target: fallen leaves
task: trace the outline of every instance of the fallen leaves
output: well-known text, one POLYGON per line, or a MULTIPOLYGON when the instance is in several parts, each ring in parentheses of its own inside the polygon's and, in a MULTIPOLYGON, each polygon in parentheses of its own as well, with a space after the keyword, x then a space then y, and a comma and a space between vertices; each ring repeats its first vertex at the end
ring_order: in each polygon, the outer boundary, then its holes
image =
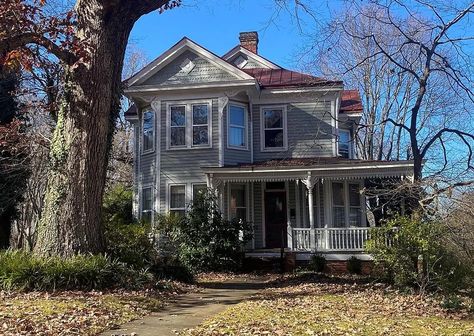
POLYGON ((146 290, 138 291, 87 292, 75 291, 69 291, 54 293, 35 292, 27 293, 14 293, 0 292, 0 336, 27 335, 53 335, 57 336, 66 335, 95 335, 104 330, 118 328, 121 324, 148 314, 161 308, 164 303, 186 289, 175 284, 168 285, 169 290, 163 291, 146 290))
POLYGON ((452 335, 467 336, 474 335, 474 317, 464 310, 454 313, 441 308, 437 297, 422 297, 412 294, 403 294, 384 285, 363 283, 356 279, 351 283, 350 279, 339 280, 335 278, 294 279, 290 277, 273 283, 273 288, 266 289, 251 299, 231 307, 222 313, 213 317, 194 329, 185 331, 182 335, 198 336, 217 335, 289 335, 415 335, 452 335))

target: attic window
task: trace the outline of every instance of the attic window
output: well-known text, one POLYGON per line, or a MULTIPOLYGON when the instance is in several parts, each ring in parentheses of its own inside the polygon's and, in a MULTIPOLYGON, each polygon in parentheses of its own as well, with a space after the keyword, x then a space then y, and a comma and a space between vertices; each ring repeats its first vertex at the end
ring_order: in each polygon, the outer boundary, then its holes
POLYGON ((238 56, 234 62, 235 65, 239 68, 243 68, 248 62, 249 61, 242 56, 241 54, 239 57, 238 56))
POLYGON ((180 68, 181 66, 181 72, 185 74, 188 74, 194 69, 195 65, 189 58, 187 58, 181 63, 180 68))

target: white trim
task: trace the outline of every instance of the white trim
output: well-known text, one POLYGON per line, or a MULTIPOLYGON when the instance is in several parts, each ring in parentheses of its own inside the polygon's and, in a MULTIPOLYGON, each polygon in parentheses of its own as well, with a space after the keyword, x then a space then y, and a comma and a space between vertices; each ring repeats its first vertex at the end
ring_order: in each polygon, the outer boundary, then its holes
POLYGON ((233 101, 229 101, 227 105, 227 109, 226 113, 227 121, 226 125, 227 129, 227 149, 236 150, 249 151, 248 128, 248 109, 247 104, 242 103, 233 101), (230 128, 235 127, 242 128, 241 126, 237 125, 232 126, 230 120, 230 110, 231 106, 235 106, 240 107, 244 109, 244 127, 243 125, 244 133, 244 138, 245 146, 240 146, 230 145, 229 140, 230 142, 230 128))
POLYGON ((141 70, 126 81, 129 87, 137 83, 142 83, 187 50, 190 50, 198 54, 216 66, 227 71, 240 79, 254 79, 243 71, 225 61, 188 38, 185 37, 146 66, 141 70))
POLYGON ((258 90, 257 85, 255 78, 251 80, 245 80, 223 81, 219 81, 204 83, 189 84, 183 85, 184 84, 162 85, 138 85, 124 89, 124 94, 141 93, 147 93, 168 91, 183 90, 198 90, 202 89, 223 88, 235 87, 237 88, 241 87, 244 88, 249 87, 254 87, 258 90))
POLYGON ((151 107, 155 113, 155 138, 154 142, 156 143, 155 151, 156 151, 155 159, 154 174, 154 183, 156 192, 155 195, 155 211, 158 212, 161 206, 160 201, 160 194, 161 186, 160 188, 161 172, 161 101, 155 100, 151 103, 151 107))
POLYGON ((260 107, 260 148, 261 152, 282 152, 288 150, 288 138, 287 115, 287 105, 265 105, 260 107), (265 129, 264 111, 271 109, 277 110, 281 109, 282 113, 283 147, 273 147, 265 148, 265 133, 266 127, 265 129))
POLYGON ((156 133, 156 112, 150 107, 148 107, 142 110, 141 127, 141 143, 142 141, 141 154, 143 155, 152 153, 155 151, 156 133), (153 134, 152 139, 152 147, 149 149, 145 150, 144 147, 144 142, 145 144, 144 138, 145 134, 144 129, 144 123, 145 117, 144 119, 144 114, 148 112, 152 114, 152 119, 153 117, 152 123, 153 131, 152 129, 153 134))
POLYGON ((296 218, 296 227, 301 228, 301 182, 298 180, 296 180, 295 183, 295 200, 296 214, 295 212, 296 218))
POLYGON ((186 211, 188 198, 188 191, 187 184, 185 183, 169 183, 168 181, 167 185, 166 204, 166 212, 169 213, 173 210, 179 211, 184 210, 182 211, 186 211), (170 207, 171 195, 171 187, 175 187, 173 186, 184 186, 185 190, 185 203, 183 208, 172 208, 170 207))
POLYGON ((212 148, 212 130, 213 108, 212 99, 202 99, 200 100, 192 100, 170 101, 166 101, 166 150, 170 151, 177 150, 202 149, 207 149, 212 148), (208 144, 202 145, 193 145, 193 106, 208 104, 208 144), (185 145, 181 146, 171 146, 171 106, 185 106, 185 145))
POLYGON ((225 54, 221 58, 227 61, 228 61, 238 54, 241 53, 243 54, 264 66, 271 69, 281 69, 281 67, 274 63, 266 59, 261 56, 250 51, 244 48, 239 45, 237 45, 237 46, 233 48, 225 54))

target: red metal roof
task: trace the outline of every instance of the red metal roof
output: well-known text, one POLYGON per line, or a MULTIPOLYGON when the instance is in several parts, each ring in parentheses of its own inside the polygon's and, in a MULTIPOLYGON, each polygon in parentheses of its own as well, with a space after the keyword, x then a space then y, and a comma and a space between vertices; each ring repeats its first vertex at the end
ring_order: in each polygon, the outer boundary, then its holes
POLYGON ((342 84, 342 81, 333 81, 318 77, 289 70, 283 69, 251 68, 253 69, 242 69, 242 70, 256 79, 261 87, 267 88, 276 87, 296 87, 307 86, 330 85, 338 85, 342 84))
POLYGON ((345 90, 342 92, 341 101, 340 112, 343 113, 357 112, 361 112, 363 111, 363 107, 360 95, 358 90, 345 90))

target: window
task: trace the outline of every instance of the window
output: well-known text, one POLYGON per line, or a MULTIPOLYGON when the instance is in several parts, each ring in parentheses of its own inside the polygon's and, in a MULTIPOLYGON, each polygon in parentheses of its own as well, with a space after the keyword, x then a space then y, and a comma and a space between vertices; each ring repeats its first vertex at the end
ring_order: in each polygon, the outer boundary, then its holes
POLYGON ((207 185, 205 184, 193 184, 193 201, 197 199, 195 198, 200 194, 205 194, 207 190, 207 185))
POLYGON ((238 219, 243 221, 247 221, 247 216, 246 193, 246 185, 242 184, 231 184, 230 199, 230 219, 238 219))
POLYGON ((333 227, 360 227, 362 224, 362 214, 361 195, 359 191, 361 187, 359 183, 341 182, 332 182, 332 189, 333 227))
POLYGON ((247 114, 245 106, 230 104, 228 111, 228 146, 236 148, 247 148, 247 114))
POLYGON ((170 146, 175 147, 181 147, 186 145, 186 119, 185 106, 179 105, 181 106, 170 106, 170 121, 171 133, 170 146))
POLYGON ((171 185, 169 191, 169 212, 172 214, 183 216, 185 215, 186 205, 186 199, 185 195, 186 193, 186 189, 185 185, 171 185))
POLYGON ((168 125, 167 138, 168 136, 167 147, 170 149, 182 149, 198 147, 211 147, 211 102, 192 102, 186 103, 172 104, 168 105, 168 125))
POLYGON ((209 121, 208 104, 201 104, 199 105, 192 105, 192 125, 193 123, 192 130, 193 146, 205 145, 209 145, 209 128, 208 119, 209 121))
POLYGON ((142 207, 141 205, 142 217, 141 215, 142 220, 148 223, 150 223, 153 219, 153 192, 151 187, 147 187, 142 189, 142 207))
POLYGON ((242 69, 248 62, 247 58, 246 60, 242 55, 240 55, 235 59, 234 63, 237 67, 242 69))
POLYGON ((349 130, 345 130, 339 129, 338 143, 338 147, 339 155, 340 156, 344 158, 351 158, 352 156, 352 147, 351 134, 349 130))
POLYGON ((148 152, 153 150, 154 148, 154 112, 152 111, 145 111, 143 114, 143 152, 148 152))
POLYGON ((345 208, 344 183, 332 183, 332 190, 333 212, 333 227, 345 227, 345 208))
POLYGON ((284 109, 280 107, 276 108, 266 108, 262 109, 262 150, 270 150, 274 149, 279 150, 284 150, 286 146, 286 133, 285 129, 286 123, 286 114, 284 109))

